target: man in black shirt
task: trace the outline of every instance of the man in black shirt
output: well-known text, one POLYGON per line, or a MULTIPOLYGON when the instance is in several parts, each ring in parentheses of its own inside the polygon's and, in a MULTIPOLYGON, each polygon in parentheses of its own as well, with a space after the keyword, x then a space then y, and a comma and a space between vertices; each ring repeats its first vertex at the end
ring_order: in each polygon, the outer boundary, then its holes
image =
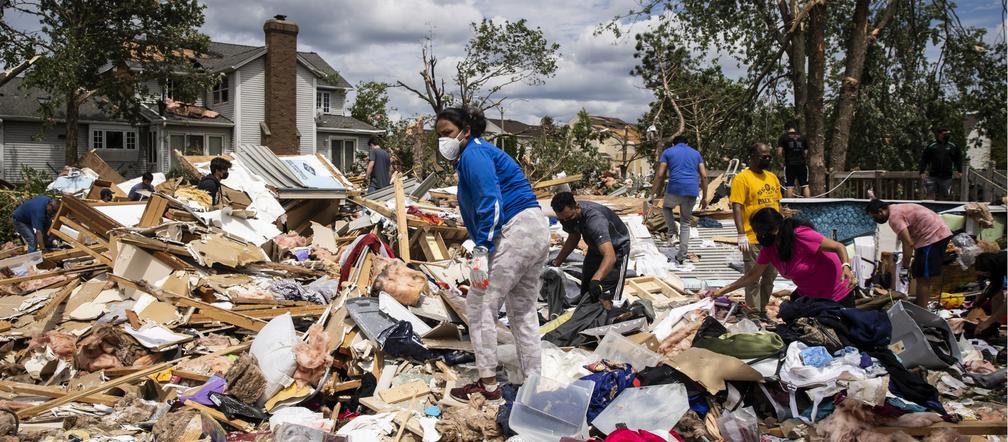
POLYGON ((936 141, 925 148, 922 154, 920 166, 920 173, 924 183, 927 195, 926 199, 933 200, 937 198, 945 201, 951 197, 951 191, 954 178, 960 177, 961 163, 961 153, 959 147, 950 141, 950 131, 946 128, 940 128, 935 131, 936 141))
POLYGON ((369 149, 368 154, 368 162, 366 170, 365 179, 369 193, 390 186, 391 168, 391 162, 389 154, 381 148, 378 139, 372 137, 368 142, 369 149))
POLYGON ((795 197, 795 186, 801 187, 801 194, 805 197, 811 197, 811 192, 809 186, 809 174, 807 164, 808 144, 805 138, 798 132, 795 123, 789 123, 785 134, 780 137, 777 144, 778 155, 784 162, 785 188, 787 197, 795 197))
POLYGON ((582 268, 581 295, 589 294, 592 301, 600 302, 606 310, 623 304, 622 293, 630 248, 630 240, 628 228, 611 209, 600 204, 588 201, 577 202, 571 192, 561 192, 553 197, 551 205, 568 236, 559 254, 553 262, 553 266, 560 266, 583 238, 588 247, 582 268))
POLYGON ((221 190, 221 186, 220 181, 228 177, 228 172, 231 167, 230 161, 220 157, 215 157, 210 164, 210 169, 211 173, 203 177, 198 183, 197 188, 206 191, 211 197, 213 206, 215 206, 220 202, 221 190))

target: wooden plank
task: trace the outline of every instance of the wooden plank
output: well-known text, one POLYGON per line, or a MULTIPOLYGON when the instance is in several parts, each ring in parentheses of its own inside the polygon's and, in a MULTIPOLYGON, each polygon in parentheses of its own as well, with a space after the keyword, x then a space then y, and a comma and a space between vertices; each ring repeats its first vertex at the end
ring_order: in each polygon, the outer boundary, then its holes
POLYGON ((21 282, 44 278, 56 275, 67 275, 101 269, 101 268, 109 266, 99 263, 79 267, 48 272, 25 276, 8 278, 0 280, 0 285, 16 284, 21 282))
MULTIPOLYGON (((91 169, 97 173, 101 179, 115 183, 121 183, 127 180, 114 169, 97 154, 96 150, 92 149, 85 154, 78 162, 79 167, 86 167, 91 169)), ((114 193, 118 186, 113 186, 114 193)))
POLYGON ((361 385, 361 379, 347 381, 335 384, 333 388, 328 392, 333 394, 345 391, 353 390, 359 388, 361 385))
POLYGON ((192 372, 181 370, 173 370, 172 374, 177 376, 181 378, 195 381, 200 382, 205 382, 209 380, 210 376, 192 372))
POLYGON ((221 423, 225 423, 237 429, 247 433, 255 431, 255 427, 249 423, 239 419, 229 419, 221 412, 215 409, 187 400, 183 405, 203 412, 221 423))
POLYGON ((532 186, 533 190, 541 189, 552 186, 557 185, 571 183, 579 181, 584 177, 580 174, 559 178, 541 181, 537 182, 532 186))
MULTIPOLYGON (((89 231, 89 229, 68 218, 64 218, 62 221, 63 224, 80 233, 88 235, 102 246, 106 248, 110 248, 110 245, 106 239, 93 232, 89 231)), ((81 243, 85 242, 85 238, 78 238, 81 243)))
POLYGON ((165 213, 168 208, 168 200, 157 194, 153 194, 148 201, 137 227, 145 228, 157 226, 161 224, 165 213))
POLYGON ((73 393, 67 394, 59 398, 51 400, 39 405, 23 409, 17 412, 18 418, 23 419, 35 416, 56 407, 69 403, 74 402, 82 398, 106 391, 110 389, 139 379, 183 362, 189 358, 183 358, 158 364, 118 378, 109 381, 90 388, 73 393))
MULTIPOLYGON (((30 395, 51 398, 59 398, 69 394, 65 388, 29 384, 10 381, 0 381, 0 391, 6 391, 26 395, 30 395)), ((122 398, 104 394, 92 394, 78 399, 77 402, 112 406, 122 398)))
MULTIPOLYGON (((313 305, 309 306, 289 307, 279 307, 264 309, 242 310, 241 314, 251 318, 264 319, 271 319, 284 314, 289 313, 294 317, 313 316, 321 316, 329 307, 329 305, 313 305)), ((210 315, 203 313, 196 313, 190 319, 189 324, 209 322, 217 320, 210 315)))
POLYGON ((50 315, 62 304, 68 299, 71 293, 80 283, 80 279, 72 279, 70 283, 55 294, 48 303, 34 314, 35 320, 40 320, 50 315))
POLYGON ((409 239, 407 223, 407 210, 405 204, 405 194, 403 186, 401 173, 396 172, 392 178, 395 193, 396 215, 395 219, 397 226, 397 232, 399 248, 399 258, 407 262, 410 260, 409 239))
POLYGON ((111 267, 113 263, 111 259, 92 249, 86 245, 73 238, 61 231, 57 230, 51 230, 49 233, 72 245, 76 248, 95 258, 99 262, 107 266, 111 267))
MULTIPOLYGON (((399 407, 395 407, 383 402, 380 398, 372 396, 373 397, 360 398, 360 404, 378 413, 392 412, 400 409, 399 407)), ((410 432, 422 437, 424 433, 422 428, 418 422, 412 421, 407 422, 406 417, 397 413, 395 420, 399 425, 405 425, 410 432)))
POLYGON ((257 332, 261 330, 266 324, 266 322, 256 318, 251 317, 220 308, 207 303, 189 298, 181 297, 177 297, 170 300, 173 304, 198 308, 206 315, 212 319, 233 325, 245 329, 257 332))
POLYGON ((411 398, 425 395, 431 392, 429 385, 425 382, 418 380, 393 387, 389 389, 378 392, 379 397, 385 402, 389 404, 393 404, 407 400, 411 398))

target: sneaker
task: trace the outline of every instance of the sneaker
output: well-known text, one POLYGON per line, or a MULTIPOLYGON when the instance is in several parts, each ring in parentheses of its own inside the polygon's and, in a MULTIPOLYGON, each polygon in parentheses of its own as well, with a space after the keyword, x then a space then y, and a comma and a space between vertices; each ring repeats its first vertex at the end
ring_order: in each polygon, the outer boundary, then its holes
POLYGON ((452 398, 463 402, 468 402, 470 395, 477 393, 481 394, 488 400, 497 400, 501 398, 501 391, 500 386, 492 391, 488 391, 484 385, 480 380, 476 380, 475 382, 456 388, 450 390, 450 394, 452 398))

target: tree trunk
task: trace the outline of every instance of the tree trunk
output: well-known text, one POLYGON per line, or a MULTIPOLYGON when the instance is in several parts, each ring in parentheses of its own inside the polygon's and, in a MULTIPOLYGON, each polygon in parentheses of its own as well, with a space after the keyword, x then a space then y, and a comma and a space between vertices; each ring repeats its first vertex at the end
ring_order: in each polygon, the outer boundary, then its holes
POLYGON ((846 160, 849 137, 855 108, 855 104, 862 77, 867 47, 869 0, 857 0, 854 11, 853 26, 846 51, 845 70, 842 78, 831 142, 830 169, 839 171, 846 170, 846 160))
POLYGON ((824 152, 825 137, 824 130, 824 90, 826 6, 822 4, 816 4, 809 13, 808 42, 807 48, 809 57, 807 96, 807 102, 805 110, 806 126, 805 134, 809 142, 809 161, 810 185, 813 193, 818 194, 825 191, 825 178, 826 174, 824 152))
MULTIPOLYGON (((805 31, 800 24, 790 34, 784 37, 789 39, 787 50, 790 68, 791 80, 794 90, 794 107, 795 111, 794 120, 797 125, 797 129, 802 133, 806 133, 805 111, 807 99, 806 41, 807 37, 805 31)), ((781 14, 784 19, 784 30, 792 29, 794 18, 798 13, 796 3, 785 4, 779 1, 778 6, 781 14)))
POLYGON ((79 109, 80 106, 77 91, 67 92, 66 103, 66 132, 65 155, 65 165, 76 165, 78 158, 78 141, 79 109))

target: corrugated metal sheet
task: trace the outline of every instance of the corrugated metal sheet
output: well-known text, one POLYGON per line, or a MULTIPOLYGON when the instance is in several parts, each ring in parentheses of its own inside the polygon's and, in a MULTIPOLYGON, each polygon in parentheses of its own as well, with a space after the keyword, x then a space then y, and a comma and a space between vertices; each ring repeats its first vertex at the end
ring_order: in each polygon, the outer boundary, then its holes
MULTIPOLYGON (((394 186, 388 186, 388 187, 374 191, 365 195, 367 199, 384 202, 395 198, 394 186)), ((408 195, 412 194, 414 190, 416 190, 420 183, 414 177, 410 177, 403 180, 404 194, 408 195)))
MULTIPOLYGON (((689 244, 689 252, 700 256, 699 262, 694 264, 695 269, 691 272, 673 272, 685 281, 686 288, 694 290, 699 289, 702 282, 715 287, 722 286, 732 282, 743 275, 739 272, 727 266, 733 255, 741 256, 736 247, 728 244, 715 243, 715 248, 701 248, 704 239, 712 239, 716 236, 735 238, 737 234, 734 222, 730 220, 720 220, 722 228, 710 228, 698 227, 699 237, 691 236, 689 244)), ((664 250, 667 244, 659 243, 659 248, 664 250)), ((782 278, 778 277, 777 282, 787 282, 782 278)), ((677 248, 667 255, 674 256, 677 248)))
MULTIPOLYGON (((340 178, 335 178, 326 170, 317 170, 321 167, 329 168, 333 165, 319 165, 310 161, 306 163, 301 162, 303 157, 296 156, 284 157, 286 161, 275 155, 269 148, 259 145, 245 143, 240 145, 234 154, 241 162, 247 168, 253 173, 261 177, 270 185, 277 189, 278 196, 282 199, 315 199, 338 198, 345 196, 348 189, 338 182, 340 178), (314 170, 313 174, 299 176, 290 168, 289 161, 314 170)), ((311 158, 318 159, 312 155, 311 158)))
POLYGON ((240 128, 241 132, 239 139, 235 144, 239 145, 244 143, 261 144, 260 124, 265 118, 265 80, 264 59, 260 58, 247 64, 240 69, 242 83, 241 90, 240 128))
POLYGON ((296 102, 297 114, 296 121, 297 127, 300 133, 300 152, 303 154, 315 154, 316 146, 315 109, 316 101, 315 78, 313 74, 306 68, 298 64, 297 68, 296 83, 296 102))

